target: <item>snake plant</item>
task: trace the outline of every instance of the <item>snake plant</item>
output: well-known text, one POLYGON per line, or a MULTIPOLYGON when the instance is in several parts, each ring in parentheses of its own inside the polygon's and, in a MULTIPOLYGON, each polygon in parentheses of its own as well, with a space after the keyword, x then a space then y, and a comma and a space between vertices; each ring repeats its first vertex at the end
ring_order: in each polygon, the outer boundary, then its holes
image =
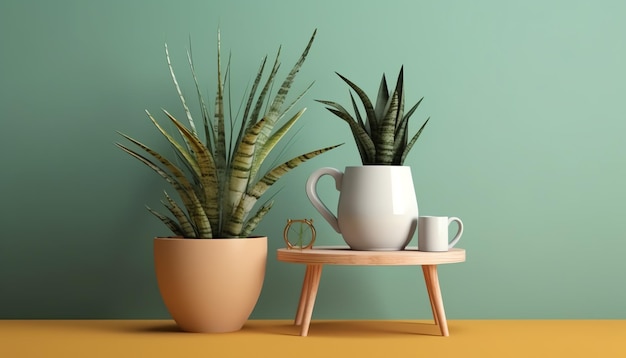
POLYGON ((335 102, 322 100, 316 100, 326 105, 328 110, 346 122, 350 127, 360 154, 363 165, 403 165, 407 155, 421 134, 429 119, 426 120, 412 138, 408 141, 408 125, 409 119, 422 101, 423 97, 405 114, 404 109, 405 102, 404 93, 403 67, 401 67, 394 92, 390 93, 384 73, 381 81, 375 106, 362 89, 345 77, 338 73, 337 74, 358 96, 365 111, 365 119, 364 121, 351 90, 350 93, 351 101, 355 114, 354 118, 343 106, 335 102))
POLYGON ((198 129, 176 78, 166 44, 165 52, 170 74, 184 109, 188 126, 164 109, 165 117, 176 129, 170 132, 147 111, 147 116, 171 146, 175 155, 169 158, 125 134, 119 134, 138 148, 132 149, 124 144, 116 143, 120 148, 152 169, 176 190, 182 205, 166 192, 162 202, 167 210, 166 214, 148 207, 149 212, 156 216, 177 236, 188 238, 230 238, 248 237, 271 208, 273 201, 269 199, 257 207, 256 203, 281 176, 306 161, 336 147, 331 146, 309 152, 293 158, 268 170, 263 165, 264 161, 279 142, 302 115, 305 109, 301 109, 286 121, 280 121, 311 86, 304 90, 295 100, 285 105, 286 99, 295 77, 305 60, 315 37, 315 31, 299 59, 285 78, 275 94, 270 94, 278 74, 280 47, 270 72, 264 80, 267 55, 263 59, 243 106, 242 116, 234 118, 230 110, 231 106, 230 92, 223 84, 229 83, 230 61, 223 77, 220 49, 220 39, 218 31, 217 46, 217 84, 214 113, 210 113, 199 84, 191 53, 187 55, 202 118, 202 135, 198 134, 198 129), (284 122, 279 128, 274 129, 275 125, 284 122))

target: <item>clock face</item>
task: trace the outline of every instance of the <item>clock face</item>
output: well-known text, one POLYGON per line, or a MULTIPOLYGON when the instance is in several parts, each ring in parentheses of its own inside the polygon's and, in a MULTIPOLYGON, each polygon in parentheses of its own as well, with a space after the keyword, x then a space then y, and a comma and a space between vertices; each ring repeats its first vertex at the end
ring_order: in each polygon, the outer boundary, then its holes
POLYGON ((284 231, 284 239, 288 248, 298 248, 303 249, 312 247, 315 240, 316 234, 312 219, 310 220, 305 219, 295 220, 288 220, 288 221, 284 231))

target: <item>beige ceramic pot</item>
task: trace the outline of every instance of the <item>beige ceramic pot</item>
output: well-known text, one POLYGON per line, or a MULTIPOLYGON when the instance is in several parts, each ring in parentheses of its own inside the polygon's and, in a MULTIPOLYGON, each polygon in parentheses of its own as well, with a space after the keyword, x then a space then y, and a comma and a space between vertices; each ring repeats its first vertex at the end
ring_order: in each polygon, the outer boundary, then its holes
POLYGON ((154 238, 154 256, 157 281, 162 298, 170 314, 182 330, 192 332, 230 332, 240 330, 251 314, 260 295, 265 275, 267 256, 267 237, 239 239, 204 239, 154 238))

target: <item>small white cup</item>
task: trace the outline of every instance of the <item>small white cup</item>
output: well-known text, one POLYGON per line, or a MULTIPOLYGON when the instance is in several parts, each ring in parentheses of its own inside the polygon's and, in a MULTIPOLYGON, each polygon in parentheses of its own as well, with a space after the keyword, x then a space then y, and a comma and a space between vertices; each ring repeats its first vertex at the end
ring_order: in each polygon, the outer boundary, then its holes
POLYGON ((462 236, 463 230, 463 222, 457 217, 431 216, 420 216, 418 219, 418 251, 439 252, 446 251, 455 246, 462 236), (456 221, 458 224, 458 231, 454 238, 449 242, 448 229, 450 224, 456 221))

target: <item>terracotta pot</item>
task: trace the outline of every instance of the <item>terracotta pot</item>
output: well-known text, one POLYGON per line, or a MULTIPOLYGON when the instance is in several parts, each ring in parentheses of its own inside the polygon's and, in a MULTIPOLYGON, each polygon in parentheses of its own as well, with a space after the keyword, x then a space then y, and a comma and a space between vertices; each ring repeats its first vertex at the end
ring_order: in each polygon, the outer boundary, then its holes
POLYGON ((240 330, 251 314, 260 295, 265 275, 267 256, 267 237, 237 239, 204 239, 154 238, 154 256, 157 281, 162 298, 170 314, 182 330, 192 332, 230 332, 240 330))

